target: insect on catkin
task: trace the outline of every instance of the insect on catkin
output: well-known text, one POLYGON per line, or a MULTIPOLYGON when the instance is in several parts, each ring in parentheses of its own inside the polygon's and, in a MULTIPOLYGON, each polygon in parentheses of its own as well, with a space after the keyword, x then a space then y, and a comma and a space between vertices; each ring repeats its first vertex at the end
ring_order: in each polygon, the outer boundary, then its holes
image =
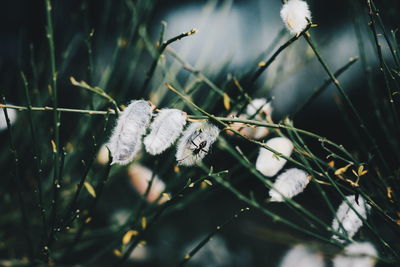
POLYGON ((209 151, 210 148, 217 138, 219 134, 219 129, 215 126, 207 122, 195 122, 190 124, 190 125, 184 132, 178 143, 176 155, 177 160, 179 165, 191 166, 201 161, 209 151))
POLYGON ((352 243, 348 245, 344 249, 344 251, 333 258, 333 267, 374 267, 377 260, 378 254, 376 250, 372 244, 368 242, 355 242, 357 243, 352 243))
MULTIPOLYGON (((271 177, 275 175, 280 171, 287 161, 287 160, 262 147, 260 149, 258 157, 256 163, 256 169, 266 176, 271 177)), ((267 146, 276 151, 289 158, 293 149, 293 144, 289 139, 282 137, 277 137, 271 139, 267 141, 266 146, 267 146)))
MULTIPOLYGON (((358 198, 358 205, 355 197, 356 196, 353 195, 345 197, 350 204, 350 205, 344 200, 336 212, 336 216, 333 220, 332 225, 332 229, 337 232, 343 234, 349 238, 352 238, 363 224, 362 219, 356 214, 358 213, 365 220, 369 211, 371 207, 366 202, 360 195, 358 198)), ((338 236, 333 234, 332 238, 340 241, 344 241, 338 236)))
POLYGON ((164 151, 173 144, 183 131, 183 128, 186 123, 186 113, 180 110, 176 109, 162 109, 157 116, 150 126, 151 130, 150 134, 144 138, 144 142, 145 148, 148 153, 152 155, 158 155, 164 151))
POLYGON ((145 132, 151 119, 153 107, 150 102, 143 100, 133 100, 120 115, 109 141, 107 145, 111 152, 113 160, 112 164, 116 164, 125 165, 132 161, 132 160, 141 147, 141 139, 145 132))
POLYGON ((308 20, 311 20, 311 13, 309 9, 308 5, 305 1, 299 0, 288 0, 282 7, 280 13, 281 17, 284 22, 286 27, 290 32, 291 34, 296 35, 300 34, 308 25, 308 20))
POLYGON ((276 202, 283 202, 284 200, 283 195, 287 198, 291 198, 295 196, 304 191, 305 187, 307 186, 310 181, 308 174, 304 171, 296 168, 291 168, 280 174, 277 178, 274 184, 273 188, 270 189, 269 193, 270 197, 269 201, 276 202))

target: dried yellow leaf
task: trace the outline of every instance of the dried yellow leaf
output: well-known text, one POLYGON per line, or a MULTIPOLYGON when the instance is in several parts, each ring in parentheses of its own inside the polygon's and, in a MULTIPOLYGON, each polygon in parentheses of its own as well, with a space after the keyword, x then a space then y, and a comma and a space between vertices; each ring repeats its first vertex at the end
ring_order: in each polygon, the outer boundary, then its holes
POLYGON ((230 96, 229 98, 228 94, 224 93, 223 96, 223 103, 226 110, 230 110, 230 96))
POLYGON ((203 181, 210 186, 212 186, 212 182, 206 179, 203 181))
POLYGON ((122 239, 122 244, 126 245, 127 244, 131 241, 132 237, 138 235, 138 231, 134 230, 131 230, 127 231, 124 235, 122 239))
POLYGON ((142 229, 145 229, 147 226, 147 221, 146 217, 142 217, 141 219, 141 223, 142 229))
POLYGON ((174 172, 177 173, 181 172, 180 171, 179 165, 178 167, 177 164, 174 168, 174 172))
POLYGON ((190 188, 194 187, 195 184, 194 183, 190 183, 188 187, 190 188))
POLYGON ((84 184, 85 187, 88 192, 92 197, 96 198, 96 193, 93 187, 89 182, 85 181, 84 184))
POLYGON ((349 164, 344 167, 337 169, 334 174, 337 176, 339 176, 346 172, 349 167, 353 165, 351 162, 350 164, 349 164))
POLYGON ((190 257, 189 253, 188 255, 187 253, 184 257, 185 260, 189 259, 190 257))
POLYGON ((91 222, 92 218, 93 217, 87 217, 85 220, 85 222, 86 224, 91 222))
POLYGON ((335 162, 333 160, 329 162, 328 161, 328 166, 332 168, 335 166, 335 162))
POLYGON ((114 255, 118 257, 121 257, 122 255, 121 251, 117 249, 114 249, 113 252, 114 255))
POLYGON ((162 196, 167 199, 170 200, 171 200, 171 197, 169 193, 162 193, 162 196))
POLYGON ((57 148, 56 144, 54 140, 51 140, 52 151, 55 153, 57 152, 57 148))
POLYGON ((390 187, 388 187, 387 190, 387 197, 390 199, 394 198, 393 197, 393 189, 390 187))
POLYGON ((366 175, 364 174, 368 173, 368 170, 364 170, 364 166, 362 165, 360 165, 358 169, 358 175, 361 176, 366 175))
POLYGON ((260 61, 260 63, 259 61, 257 65, 260 67, 264 67, 266 64, 266 62, 262 61, 260 61))

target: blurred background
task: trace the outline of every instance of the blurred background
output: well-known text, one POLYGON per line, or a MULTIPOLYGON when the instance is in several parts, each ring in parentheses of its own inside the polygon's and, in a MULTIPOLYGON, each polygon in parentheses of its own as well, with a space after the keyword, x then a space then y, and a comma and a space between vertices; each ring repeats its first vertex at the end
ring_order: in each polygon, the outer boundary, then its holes
MULTIPOLYGON (((277 123, 288 115, 292 118, 296 127, 313 132, 346 146, 352 153, 357 151, 349 124, 342 112, 335 87, 330 86, 311 104, 301 108, 315 89, 322 85, 327 77, 305 40, 301 38, 282 53, 253 85, 248 80, 248 75, 255 72, 258 62, 265 61, 281 45, 290 38, 279 15, 282 4, 279 0, 182 1, 146 0, 71 0, 67 1, 52 1, 59 101, 59 107, 82 109, 107 110, 111 106, 102 99, 70 83, 71 76, 103 89, 114 98, 119 105, 127 105, 131 99, 149 98, 157 107, 175 107, 193 112, 165 88, 164 83, 169 82, 180 88, 196 88, 195 102, 214 114, 227 115, 221 97, 209 104, 210 87, 198 76, 184 69, 183 64, 199 71, 213 83, 233 97, 239 95, 232 82, 235 77, 252 97, 271 99, 273 108, 272 118, 277 123), (172 44, 162 57, 147 90, 142 90, 142 85, 155 53, 162 25, 161 21, 166 23, 164 40, 195 28, 199 32, 172 44)), ((7 103, 26 106, 27 102, 21 77, 21 71, 27 76, 32 106, 51 106, 50 73, 50 61, 46 36, 45 1, 5 0, 0 11, 0 91, 6 98, 7 103)), ((166 213, 146 239, 146 245, 136 247, 126 266, 174 266, 206 235, 246 205, 219 185, 209 186, 204 185, 188 196, 184 205, 178 205, 166 213)), ((379 66, 368 28, 368 20, 364 1, 347 0, 329 1, 309 1, 313 23, 318 25, 310 30, 329 66, 335 71, 347 64, 350 58, 360 56, 360 44, 364 50, 364 63, 360 60, 350 67, 339 79, 362 114, 368 114, 374 107, 366 98, 367 81, 363 64, 374 70, 379 66)), ((189 262, 187 266, 277 266, 286 251, 294 244, 315 241, 274 221, 257 211, 251 210, 224 228, 189 262)), ((88 231, 76 249, 58 263, 62 266, 110 266, 118 255, 112 252, 119 246, 107 246, 116 240, 115 230, 132 218, 131 212, 138 207, 141 198, 135 186, 128 168, 121 167, 112 170, 88 231)), ((99 148, 106 141, 115 122, 114 116, 94 116, 71 113, 61 113, 60 143, 66 153, 61 199, 71 199, 76 185, 92 158, 93 163, 88 175, 89 181, 96 185, 106 167, 97 156, 99 148)), ((1 204, 0 209, 0 258, 5 262, 26 258, 23 239, 14 237, 22 230, 15 222, 19 215, 16 207, 15 184, 11 178, 13 170, 6 129, 0 135, 1 204)), ((174 147, 160 156, 151 157, 142 153, 135 162, 153 170, 173 193, 188 179, 205 175, 200 169, 190 168, 177 171, 174 167, 174 147)), ((27 130, 28 118, 26 113, 20 112, 15 116, 14 138, 20 159, 20 170, 26 202, 33 202, 34 166, 32 159, 33 147, 27 130)), ((33 119, 37 134, 38 151, 43 169, 43 177, 50 177, 52 172, 51 137, 52 133, 52 112, 35 112, 33 119)), ((243 192, 252 192, 260 202, 267 198, 268 191, 244 168, 236 168, 229 177, 238 181, 234 184, 243 192)), ((205 161, 206 166, 213 166, 216 171, 231 169, 236 160, 217 145, 205 161)), ((377 3, 388 29, 398 28, 399 1, 384 0, 377 3)), ((297 197, 300 204, 307 205, 325 221, 330 222, 330 217, 323 205, 314 201, 315 188, 310 188, 308 193, 297 197)), ((241 148, 250 159, 255 160, 258 149, 238 138, 228 136, 227 140, 241 148)), ((72 228, 71 233, 60 233, 54 251, 60 251, 72 241, 75 233, 72 228)), ((285 217, 302 224, 290 210, 281 205, 270 204, 269 208, 285 217)), ((91 199, 86 192, 78 204, 82 212, 89 207, 91 199)), ((388 141, 383 138, 378 140, 386 153, 391 153, 388 141)), ((33 222, 39 216, 36 207, 31 203, 30 217, 33 222)), ((368 122, 375 133, 381 130, 373 119, 368 122)), ((369 77, 380 84, 382 78, 372 72, 369 77)), ((383 43, 384 55, 390 63, 387 47, 383 43)), ((315 148, 322 158, 326 155, 311 143, 310 147, 315 148)), ((341 200, 332 196, 337 206, 341 200)), ((51 190, 51 181, 45 188, 51 190)), ((50 203, 50 197, 44 201, 50 203)))

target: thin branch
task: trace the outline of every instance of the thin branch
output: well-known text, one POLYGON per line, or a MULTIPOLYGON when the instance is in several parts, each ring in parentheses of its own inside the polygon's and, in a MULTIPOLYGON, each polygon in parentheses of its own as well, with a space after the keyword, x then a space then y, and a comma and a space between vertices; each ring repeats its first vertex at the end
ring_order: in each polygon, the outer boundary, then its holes
MULTIPOLYGON (((181 39, 192 35, 196 33, 198 31, 195 29, 190 30, 190 31, 183 33, 168 40, 163 42, 159 47, 155 58, 154 59, 150 68, 146 75, 146 77, 141 88, 141 92, 145 92, 148 86, 150 81, 153 76, 158 63, 160 57, 164 51, 167 47, 167 46, 176 41, 181 40, 181 39)), ((162 31, 163 33, 165 25, 163 26, 162 31)))
POLYGON ((274 61, 281 52, 297 40, 308 31, 308 30, 311 26, 311 23, 309 23, 305 29, 299 34, 293 37, 287 41, 287 42, 277 49, 277 50, 269 59, 266 63, 259 67, 259 68, 253 76, 250 81, 250 84, 253 84, 259 77, 274 61))

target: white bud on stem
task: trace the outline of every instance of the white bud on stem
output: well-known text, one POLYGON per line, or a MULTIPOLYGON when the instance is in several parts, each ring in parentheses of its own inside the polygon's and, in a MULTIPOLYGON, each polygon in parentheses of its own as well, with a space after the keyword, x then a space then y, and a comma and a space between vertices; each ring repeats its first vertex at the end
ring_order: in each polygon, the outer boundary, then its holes
POLYGON ((164 151, 173 144, 183 131, 183 128, 186 123, 186 113, 180 110, 176 109, 162 109, 154 120, 151 125, 151 131, 149 135, 145 137, 144 142, 145 147, 147 152, 152 155, 158 155, 164 151))
MULTIPOLYGON (((262 147, 260 149, 258 157, 256 163, 256 169, 266 176, 271 177, 275 175, 280 171, 287 161, 287 160, 262 147)), ((286 157, 290 157, 294 147, 292 143, 289 139, 282 137, 277 137, 271 139, 267 141, 266 146, 278 152, 286 157)))
POLYGON ((116 164, 125 165, 131 162, 141 147, 141 139, 145 132, 151 119, 153 106, 148 101, 142 100, 133 100, 128 106, 119 116, 111 137, 107 145, 111 152, 113 160, 112 164, 116 164))
POLYGON ((283 6, 280 12, 281 17, 290 33, 294 35, 298 35, 306 28, 308 24, 311 19, 311 13, 309 9, 308 5, 305 1, 299 0, 288 0, 283 6))
POLYGON ((343 252, 337 255, 333 260, 333 267, 371 267, 375 266, 376 261, 378 254, 376 250, 373 245, 368 242, 358 243, 353 243, 345 247, 343 252))
POLYGON ((295 196, 304 191, 305 187, 307 186, 310 181, 308 174, 304 171, 296 168, 291 168, 280 174, 277 178, 273 186, 269 192, 270 197, 269 201, 276 202, 284 202, 284 197, 291 198, 295 196))
POLYGON ((323 255, 320 253, 316 252, 304 245, 300 244, 295 246, 290 250, 287 253, 284 257, 280 265, 280 267, 321 267, 325 266, 324 264, 323 255))
MULTIPOLYGON (((345 197, 350 204, 350 205, 344 200, 336 212, 336 216, 333 220, 332 225, 332 229, 337 232, 345 235, 349 238, 352 238, 363 224, 363 222, 359 215, 365 220, 369 211, 371 207, 366 202, 360 195, 358 198, 358 204, 356 201, 356 197, 353 195, 345 197)), ((335 235, 331 237, 339 241, 344 241, 339 236, 335 235)))
POLYGON ((218 136, 220 131, 217 127, 207 122, 194 122, 184 131, 183 135, 179 140, 176 154, 176 158, 179 165, 191 166, 201 161, 209 151, 212 144, 214 143, 218 136))

